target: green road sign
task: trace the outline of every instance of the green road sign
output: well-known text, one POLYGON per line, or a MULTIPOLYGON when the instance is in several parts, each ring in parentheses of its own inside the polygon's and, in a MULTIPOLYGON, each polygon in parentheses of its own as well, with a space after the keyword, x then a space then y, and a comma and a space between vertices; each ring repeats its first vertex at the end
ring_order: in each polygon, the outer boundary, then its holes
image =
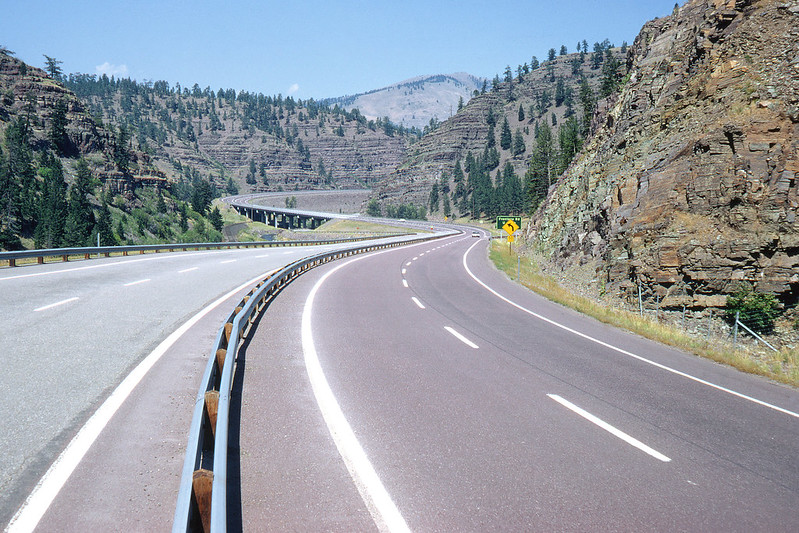
POLYGON ((522 223, 522 216, 497 216, 496 223, 497 223, 496 228, 501 230, 509 220, 515 222, 517 229, 521 227, 522 223))

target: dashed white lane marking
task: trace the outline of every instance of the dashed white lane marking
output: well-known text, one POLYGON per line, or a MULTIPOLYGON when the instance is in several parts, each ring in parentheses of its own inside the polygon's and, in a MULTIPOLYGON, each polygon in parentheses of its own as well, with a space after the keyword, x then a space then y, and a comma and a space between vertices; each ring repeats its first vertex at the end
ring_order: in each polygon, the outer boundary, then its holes
POLYGON ((306 368, 317 403, 334 441, 379 531, 400 532, 410 532, 409 528, 396 505, 391 498, 349 424, 326 379, 313 342, 312 325, 312 310, 315 297, 321 286, 332 274, 356 261, 388 252, 388 251, 354 258, 326 272, 316 283, 309 293, 304 306, 301 322, 301 335, 306 368))
POLYGON ((405 269, 404 267, 401 272, 403 276, 406 275, 407 271, 406 267, 405 269))
POLYGON ((411 262, 407 262, 406 265, 406 266, 410 266, 412 263, 411 262))
POLYGON ((5 531, 9 533, 26 532, 33 531, 70 476, 107 424, 130 394, 152 367, 180 337, 211 311, 245 288, 265 278, 266 273, 248 281, 219 298, 195 315, 165 339, 144 359, 127 376, 95 412, 59 456, 55 460, 9 523, 5 531))
POLYGON ((199 269, 199 267, 191 267, 178 271, 180 274, 189 272, 194 271, 199 269))
POLYGON ((59 306, 75 301, 79 299, 79 297, 74 297, 50 304, 34 309, 34 312, 38 312, 50 309, 59 306))
POLYGON ((406 279, 403 279, 402 282, 404 287, 407 288, 408 288, 408 283, 406 279))
POLYGON ((444 329, 468 346, 475 349, 478 349, 478 346, 467 338, 452 328, 452 327, 447 326, 446 325, 444 329))
POLYGON ((132 282, 127 283, 122 286, 126 287, 129 287, 140 284, 146 283, 152 280, 148 278, 147 279, 143 279, 132 282))
POLYGON ((723 392, 799 419, 799 413, 777 406, 755 398, 721 386, 643 357, 590 336, 541 315, 516 303, 500 294, 474 275, 468 267, 466 260, 469 253, 480 241, 468 248, 462 258, 462 263, 468 275, 480 285, 500 299, 522 311, 541 320, 594 343, 653 366, 723 392))
POLYGON ((589 421, 620 439, 659 460, 663 462, 671 462, 670 458, 662 454, 622 431, 609 424, 558 395, 552 394, 547 394, 547 396, 589 421))
POLYGON ((425 309, 425 306, 415 297, 411 297, 412 301, 421 309, 425 309))
POLYGON ((237 261, 236 259, 233 259, 229 260, 221 261, 220 264, 227 264, 232 263, 237 261))

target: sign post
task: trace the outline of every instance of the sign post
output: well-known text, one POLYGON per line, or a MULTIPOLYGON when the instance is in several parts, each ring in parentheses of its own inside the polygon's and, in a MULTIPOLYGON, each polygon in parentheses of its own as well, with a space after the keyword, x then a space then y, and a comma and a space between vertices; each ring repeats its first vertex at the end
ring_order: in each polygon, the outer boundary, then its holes
POLYGON ((514 242, 515 238, 513 234, 520 228, 520 217, 502 217, 498 217, 497 223, 499 224, 500 218, 504 218, 506 219, 504 223, 501 227, 508 235, 509 253, 511 250, 511 243, 514 242), (515 218, 519 218, 519 223, 516 222, 515 218))

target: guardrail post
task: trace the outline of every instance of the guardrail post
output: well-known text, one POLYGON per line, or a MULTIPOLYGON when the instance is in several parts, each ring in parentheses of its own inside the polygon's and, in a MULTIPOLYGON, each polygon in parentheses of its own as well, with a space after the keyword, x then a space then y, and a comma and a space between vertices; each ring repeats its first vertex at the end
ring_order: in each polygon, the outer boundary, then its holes
POLYGON ((15 259, 11 258, 13 259, 9 259, 9 267, 14 267, 16 266, 16 262, 15 259))
POLYGON ((205 403, 206 411, 210 424, 212 436, 215 436, 216 425, 218 412, 219 396, 219 392, 215 390, 210 390, 205 393, 205 403))
POLYGON ((201 523, 202 531, 206 532, 210 531, 213 476, 213 472, 203 469, 195 471, 192 478, 192 488, 193 502, 196 507, 201 523))

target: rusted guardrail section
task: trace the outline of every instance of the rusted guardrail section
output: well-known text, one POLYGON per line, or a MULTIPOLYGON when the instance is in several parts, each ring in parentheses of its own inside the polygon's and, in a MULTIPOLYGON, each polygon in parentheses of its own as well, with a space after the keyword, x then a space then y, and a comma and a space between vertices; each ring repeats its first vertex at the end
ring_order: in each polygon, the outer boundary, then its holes
POLYGON ((196 400, 173 524, 173 533, 202 531, 225 532, 227 524, 227 457, 230 396, 235 370, 235 362, 239 346, 249 333, 255 319, 282 287, 307 270, 336 259, 370 251, 439 238, 445 235, 439 234, 433 236, 403 240, 396 240, 318 254, 290 264, 260 283, 239 302, 219 331, 202 379, 202 384, 196 400))
MULTIPOLYGON (((374 235, 341 239, 289 241, 231 242, 209 243, 183 243, 159 245, 139 245, 44 249, 0 252, 0 264, 5 263, 10 267, 15 267, 20 259, 36 258, 38 264, 44 263, 47 257, 60 257, 62 262, 66 262, 73 258, 89 259, 93 257, 108 257, 112 254, 118 254, 123 255, 168 252, 196 250, 202 250, 296 246, 304 246, 323 245, 362 241, 375 239, 374 235)), ((402 236, 403 234, 379 236, 385 238, 402 236)))

